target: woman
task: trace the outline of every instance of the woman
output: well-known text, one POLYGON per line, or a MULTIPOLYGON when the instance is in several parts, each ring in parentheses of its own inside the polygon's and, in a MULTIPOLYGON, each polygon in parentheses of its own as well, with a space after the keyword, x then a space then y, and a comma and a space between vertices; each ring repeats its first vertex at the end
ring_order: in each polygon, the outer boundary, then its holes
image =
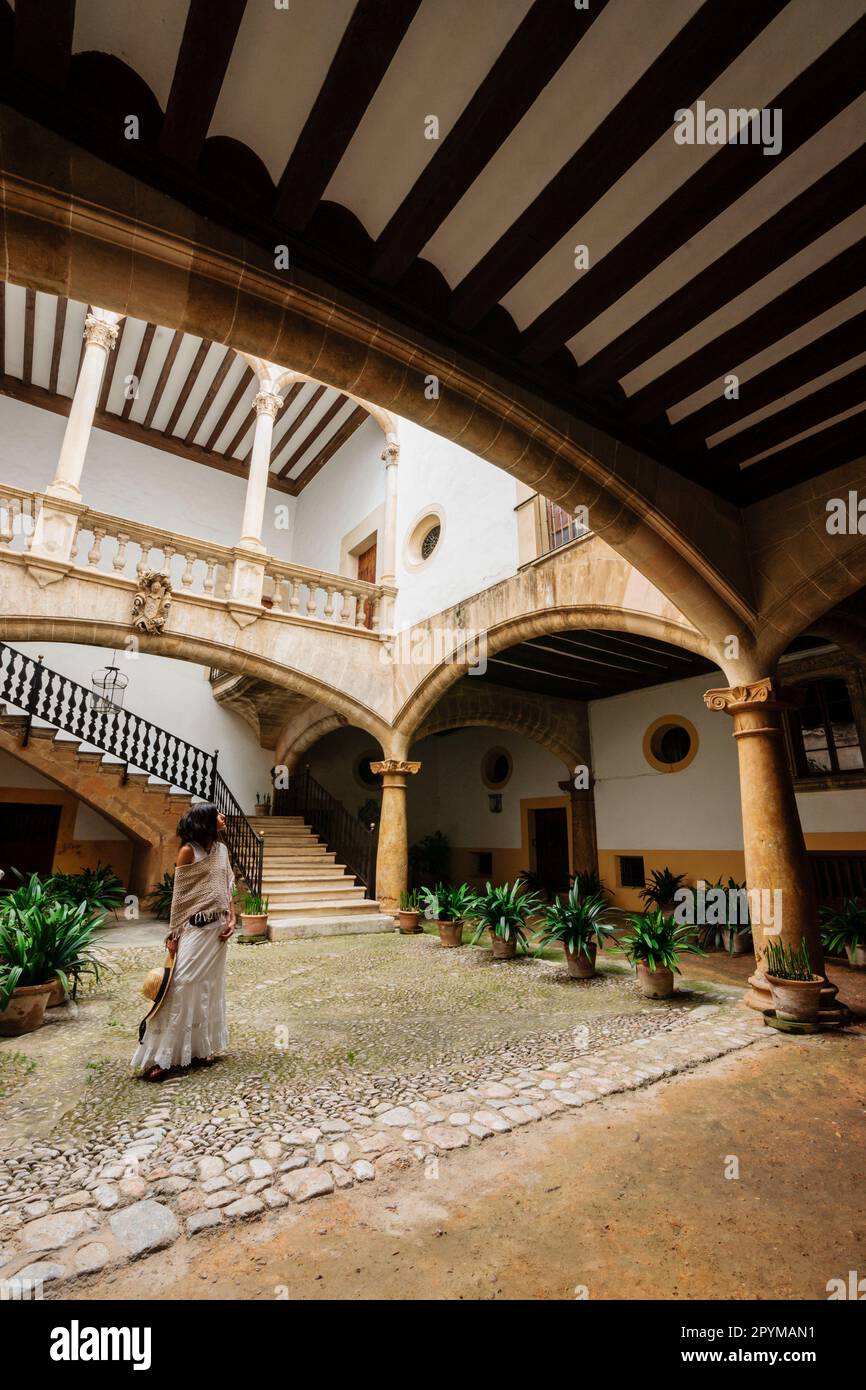
POLYGON ((162 1004, 146 1025, 144 1035, 132 1061, 147 1080, 160 1081, 173 1068, 207 1064, 226 1049, 228 1039, 225 1014, 226 945, 234 930, 236 920, 233 898, 234 880, 225 844, 217 838, 225 829, 225 818, 211 802, 194 805, 180 820, 177 832, 182 845, 177 858, 167 949, 175 959, 174 971, 162 1004))

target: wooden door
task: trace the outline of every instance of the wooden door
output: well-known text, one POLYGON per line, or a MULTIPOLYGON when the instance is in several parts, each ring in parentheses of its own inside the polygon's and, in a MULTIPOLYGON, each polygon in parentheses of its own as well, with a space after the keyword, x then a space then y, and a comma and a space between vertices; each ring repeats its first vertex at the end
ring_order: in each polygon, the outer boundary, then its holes
MULTIPOLYGON (((358 555, 358 579, 370 583, 376 583, 377 555, 377 544, 375 540, 370 547, 358 555)), ((364 602, 364 626, 372 629, 373 619, 373 603, 370 599, 364 602)))
POLYGON ((534 813, 534 845, 535 871, 545 891, 549 896, 564 890, 568 887, 568 841, 566 808, 538 808, 534 813))
POLYGON ((17 869, 26 876, 34 872, 44 876, 51 875, 61 812, 60 805, 20 803, 1 803, 0 808, 0 867, 4 875, 0 882, 0 893, 18 886, 18 880, 12 869, 17 869))

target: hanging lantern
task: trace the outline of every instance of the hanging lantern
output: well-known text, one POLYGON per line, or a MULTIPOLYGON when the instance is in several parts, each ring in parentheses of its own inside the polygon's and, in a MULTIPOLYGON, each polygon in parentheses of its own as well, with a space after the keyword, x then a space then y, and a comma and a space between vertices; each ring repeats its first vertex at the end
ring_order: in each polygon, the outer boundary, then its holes
POLYGON ((91 678, 91 692, 88 700, 92 711, 102 713, 122 709, 126 689, 128 685, 128 677, 118 671, 116 664, 117 657, 115 652, 110 666, 94 671, 91 678))

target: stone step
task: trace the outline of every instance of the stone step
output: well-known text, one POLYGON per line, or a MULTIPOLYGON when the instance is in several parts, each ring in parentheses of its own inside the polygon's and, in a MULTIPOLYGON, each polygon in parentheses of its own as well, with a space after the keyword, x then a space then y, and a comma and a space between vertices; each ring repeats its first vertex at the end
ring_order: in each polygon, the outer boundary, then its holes
MULTIPOLYGON (((365 916, 349 917, 344 914, 330 917, 306 917, 269 919, 268 932, 269 939, 276 942, 319 937, 333 937, 382 932, 391 932, 397 929, 394 917, 378 912, 365 916)), ((377 908, 379 904, 371 904, 377 908)))
POLYGON ((263 874, 264 883, 284 884, 317 883, 338 881, 343 879, 346 875, 342 867, 335 865, 320 869, 300 869, 294 868, 278 870, 269 869, 266 865, 263 874))
POLYGON ((252 816, 248 818, 252 824, 258 828, 261 826, 268 827, 272 827, 276 829, 294 826, 304 826, 305 823, 302 816, 252 816))
POLYGON ((281 904, 272 905, 269 912, 269 919, 277 923, 294 921, 305 918, 349 916, 367 916, 381 911, 378 903, 373 900, 360 898, 348 902, 326 898, 321 900, 303 900, 289 906, 281 904))
POLYGON ((336 857, 335 852, 326 850, 323 845, 312 849, 294 852, 269 852, 265 847, 264 862, 269 867, 287 867, 311 865, 318 865, 329 862, 333 863, 336 857))
POLYGON ((349 878, 335 882, 315 885, 269 886, 267 894, 272 907, 291 907, 298 903, 324 900, 334 902, 352 902, 364 898, 364 885, 357 885, 349 878))

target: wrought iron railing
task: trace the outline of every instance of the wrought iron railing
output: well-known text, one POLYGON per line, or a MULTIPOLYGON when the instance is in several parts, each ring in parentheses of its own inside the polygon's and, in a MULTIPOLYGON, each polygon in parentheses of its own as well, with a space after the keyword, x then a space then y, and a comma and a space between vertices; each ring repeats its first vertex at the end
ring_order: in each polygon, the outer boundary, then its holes
POLYGON ((300 815, 316 834, 365 887, 365 896, 375 898, 375 872, 378 826, 371 827, 356 818, 312 776, 308 766, 302 772, 292 775, 287 788, 274 790, 273 815, 300 815))
POLYGON ((22 743, 28 743, 34 718, 67 733, 84 743, 123 762, 127 770, 134 767, 192 795, 214 801, 227 819, 227 843, 235 870, 253 892, 261 892, 262 841, 244 815, 242 809, 218 773, 216 753, 209 753, 132 712, 95 696, 93 691, 0 641, 0 700, 22 711, 27 717, 22 743))

